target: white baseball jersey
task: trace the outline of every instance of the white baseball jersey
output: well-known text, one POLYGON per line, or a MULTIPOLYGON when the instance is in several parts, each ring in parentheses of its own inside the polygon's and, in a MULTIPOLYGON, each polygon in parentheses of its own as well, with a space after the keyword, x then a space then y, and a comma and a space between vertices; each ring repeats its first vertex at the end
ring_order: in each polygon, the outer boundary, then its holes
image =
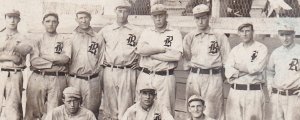
POLYGON ((70 115, 68 114, 64 105, 62 105, 58 107, 49 112, 46 117, 45 120, 97 120, 94 115, 91 111, 87 109, 82 107, 80 108, 79 109, 78 113, 75 114, 77 115, 70 115))
MULTIPOLYGON (((160 32, 156 31, 154 27, 148 28, 143 31, 140 38, 137 48, 137 53, 140 53, 143 48, 142 44, 149 44, 150 46, 157 47, 162 47, 174 50, 175 51, 182 53, 183 51, 182 40, 182 36, 179 30, 174 29, 168 26, 167 27, 163 32, 160 32)), ((151 58, 154 56, 146 56, 142 54, 141 54, 140 67, 144 67, 154 71, 166 70, 175 68, 176 66, 177 68, 177 62, 170 62, 158 60, 154 58, 151 58)), ((164 53, 161 53, 160 56, 167 57, 174 55, 172 52, 168 52, 164 53)))
POLYGON ((153 120, 158 116, 160 116, 161 120, 174 120, 174 119, 165 106, 162 105, 156 102, 155 100, 151 107, 147 110, 143 109, 140 104, 140 102, 135 103, 134 105, 129 108, 128 108, 123 117, 121 120, 153 120))
POLYGON ((218 68, 222 67, 225 62, 230 51, 230 45, 228 41, 228 39, 225 35, 221 35, 214 33, 214 31, 210 28, 208 28, 202 33, 197 30, 194 30, 189 33, 184 37, 183 44, 183 57, 185 61, 184 68, 186 70, 187 70, 191 67, 201 68, 203 69, 218 68))

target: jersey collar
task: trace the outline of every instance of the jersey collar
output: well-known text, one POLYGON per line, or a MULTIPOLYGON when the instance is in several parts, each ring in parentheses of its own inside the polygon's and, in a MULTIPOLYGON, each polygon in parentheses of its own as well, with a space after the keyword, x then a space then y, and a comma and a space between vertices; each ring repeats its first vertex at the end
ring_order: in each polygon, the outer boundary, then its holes
POLYGON ((87 31, 85 31, 81 29, 78 27, 73 31, 76 31, 78 33, 85 33, 93 37, 95 36, 95 34, 92 28, 93 27, 89 27, 87 31))
POLYGON ((115 21, 112 25, 112 29, 114 30, 118 29, 122 27, 127 28, 131 30, 132 30, 132 26, 133 27, 131 24, 127 23, 122 26, 118 25, 115 21))

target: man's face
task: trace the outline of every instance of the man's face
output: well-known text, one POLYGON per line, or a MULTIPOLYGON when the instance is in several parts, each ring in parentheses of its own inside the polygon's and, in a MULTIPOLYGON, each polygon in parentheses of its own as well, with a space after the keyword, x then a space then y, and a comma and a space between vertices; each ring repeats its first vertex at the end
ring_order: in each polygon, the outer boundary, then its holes
POLYGON ((20 22, 20 18, 16 16, 12 16, 6 15, 5 20, 6 24, 6 28, 9 29, 17 29, 18 23, 20 22))
POLYGON ((86 14, 84 13, 79 13, 81 14, 77 14, 76 20, 79 26, 79 28, 84 29, 88 29, 90 25, 91 18, 86 14))
POLYGON ((244 43, 247 43, 253 40, 253 31, 250 26, 246 27, 243 27, 238 33, 240 37, 244 43))
POLYGON ((198 28, 202 30, 205 30, 209 25, 209 16, 207 15, 203 15, 205 16, 194 16, 194 19, 196 23, 198 28))
POLYGON ((201 117, 201 114, 202 116, 204 109, 205 111, 205 106, 199 101, 193 101, 189 103, 189 109, 188 107, 190 114, 191 112, 192 117, 197 118, 201 117))
POLYGON ((145 106, 149 107, 152 106, 153 102, 154 103, 155 94, 148 91, 143 91, 139 94, 141 94, 140 101, 141 99, 141 103, 144 107, 145 106))
POLYGON ((56 17, 52 16, 49 16, 45 18, 43 22, 43 24, 46 30, 46 32, 51 33, 57 32, 56 31, 56 29, 59 23, 56 17))
POLYGON ((294 43, 294 33, 291 33, 287 34, 279 34, 279 38, 281 42, 284 47, 288 47, 294 43))
POLYGON ((118 9, 117 7, 115 11, 117 18, 117 22, 119 23, 123 23, 127 22, 127 20, 129 13, 129 9, 127 8, 122 7, 118 7, 118 9))
POLYGON ((165 13, 161 13, 163 14, 159 14, 151 15, 154 23, 155 24, 155 28, 161 28, 165 27, 167 23, 167 19, 168 15, 165 13))
POLYGON ((78 98, 67 96, 66 96, 64 100, 63 98, 64 104, 65 106, 67 111, 71 114, 76 114, 78 111, 80 107, 80 99, 78 98))

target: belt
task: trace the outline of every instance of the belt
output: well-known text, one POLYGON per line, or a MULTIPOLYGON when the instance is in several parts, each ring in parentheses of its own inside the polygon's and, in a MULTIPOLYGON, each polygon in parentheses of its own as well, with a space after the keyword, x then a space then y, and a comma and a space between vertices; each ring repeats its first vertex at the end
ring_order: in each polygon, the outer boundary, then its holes
POLYGON ((277 93, 281 95, 287 95, 289 96, 294 95, 298 95, 293 93, 296 91, 300 89, 295 89, 283 90, 279 90, 276 88, 272 88, 272 93, 278 94, 277 93))
POLYGON ((38 74, 44 75, 55 76, 65 76, 68 74, 64 72, 45 72, 36 70, 32 71, 38 74))
POLYGON ((194 73, 198 73, 198 69, 199 70, 199 74, 210 74, 210 70, 212 74, 219 74, 221 71, 221 69, 204 69, 192 67, 190 71, 194 73))
POLYGON ((262 90, 263 86, 263 84, 231 84, 231 88, 235 89, 236 90, 262 90))
POLYGON ((121 66, 108 65, 110 64, 106 65, 103 66, 105 67, 110 67, 122 69, 127 68, 131 68, 132 66, 133 65, 121 66))
POLYGON ((154 73, 155 74, 164 76, 169 75, 173 75, 174 73, 174 69, 165 70, 159 71, 151 71, 147 68, 142 67, 137 69, 139 69, 139 70, 145 73, 150 74, 154 73))
POLYGON ((97 73, 89 76, 82 76, 71 74, 69 76, 81 79, 88 80, 98 77, 100 75, 97 73))
POLYGON ((20 72, 24 69, 17 69, 5 68, 0 68, 1 71, 9 71, 20 72))

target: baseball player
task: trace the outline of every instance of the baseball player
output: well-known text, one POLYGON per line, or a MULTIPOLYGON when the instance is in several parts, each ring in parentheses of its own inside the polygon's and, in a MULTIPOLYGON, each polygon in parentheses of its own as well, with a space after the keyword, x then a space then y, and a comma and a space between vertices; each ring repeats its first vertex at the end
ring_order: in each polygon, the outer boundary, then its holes
POLYGON ((64 89, 63 93, 63 97, 62 99, 64 103, 64 105, 62 105, 53 109, 53 110, 48 113, 46 118, 44 119, 47 120, 97 120, 94 115, 91 111, 83 107, 81 107, 82 99, 82 97, 79 90, 77 88, 73 87, 68 87, 64 89))
POLYGON ((30 52, 32 48, 28 43, 28 39, 23 35, 19 33, 17 28, 20 21, 20 12, 14 9, 9 11, 5 12, 5 30, 0 33, 0 76, 1 80, 0 89, 0 119, 11 120, 20 120, 23 118, 22 113, 21 98, 22 94, 23 80, 22 72, 25 67, 26 54, 30 52))
POLYGON ((134 103, 136 86, 137 72, 135 69, 137 65, 138 60, 138 56, 135 51, 139 36, 139 28, 135 26, 130 24, 127 19, 128 15, 129 15, 130 5, 127 1, 123 0, 119 0, 117 7, 116 6, 115 11, 117 18, 116 22, 111 25, 104 27, 99 33, 99 38, 105 42, 104 61, 104 66, 105 66, 103 75, 104 91, 103 97, 104 99, 103 103, 104 105, 103 107, 104 119, 110 119, 114 120, 121 119, 125 111, 134 103))
POLYGON ((205 111, 206 115, 212 118, 220 120, 224 119, 223 100, 223 82, 221 73, 223 65, 225 62, 230 51, 230 45, 227 38, 223 33, 223 35, 215 33, 209 26, 209 6, 201 4, 193 8, 194 19, 197 25, 197 29, 193 30, 184 37, 183 45, 184 70, 191 70, 187 80, 186 91, 186 101, 192 95, 201 95, 206 102, 206 107, 205 111))
POLYGON ((69 61, 71 57, 71 44, 68 39, 62 35, 57 33, 56 29, 59 23, 59 19, 57 13, 46 13, 43 18, 43 23, 46 32, 41 35, 35 42, 33 46, 33 52, 30 57, 31 69, 33 72, 29 79, 27 89, 27 98, 26 109, 25 120, 31 120, 40 119, 49 111, 58 106, 62 104, 62 93, 64 89, 67 85, 67 79, 66 74, 68 73, 68 69, 69 61))
POLYGON ((145 85, 149 85, 157 90, 157 96, 158 102, 164 104, 168 109, 172 115, 174 115, 175 97, 175 82, 174 70, 177 66, 177 64, 181 56, 183 51, 182 42, 182 37, 180 31, 175 29, 171 28, 167 22, 168 15, 165 6, 161 4, 156 4, 151 7, 151 16, 155 25, 154 27, 148 28, 144 30, 141 34, 137 48, 137 53, 141 55, 141 58, 139 64, 141 69, 141 73, 139 75, 137 82, 137 91, 141 90, 145 85))
POLYGON ((95 33, 90 25, 91 18, 91 14, 85 10, 79 10, 76 14, 76 20, 79 26, 75 29, 71 38, 72 46, 72 52, 71 63, 69 69, 69 73, 68 86, 72 86, 78 88, 82 94, 83 100, 83 106, 90 110, 94 113, 97 118, 99 110, 101 100, 102 92, 100 80, 103 78, 99 75, 102 68, 100 65, 103 63, 102 55, 103 51, 103 41, 97 37, 95 33))
POLYGON ((169 110, 167 110, 166 106, 165 106, 157 101, 156 100, 156 90, 150 86, 146 86, 140 90, 140 97, 139 101, 129 108, 128 108, 123 117, 121 120, 174 120, 174 119, 170 113, 169 110))
POLYGON ((299 97, 300 95, 300 74, 299 70, 300 48, 299 44, 296 44, 294 40, 295 32, 293 28, 289 26, 282 27, 278 31, 279 38, 282 44, 282 45, 273 51, 270 57, 269 61, 267 74, 268 86, 269 93, 270 97, 272 112, 271 111, 272 120, 296 120, 300 119, 300 111, 299 113, 300 105, 299 97))
POLYGON ((190 118, 186 119, 189 120, 216 120, 211 118, 210 118, 203 113, 203 112, 206 108, 204 99, 201 96, 197 95, 192 95, 188 100, 188 110, 190 114, 190 118))
POLYGON ((263 78, 263 72, 266 65, 268 49, 265 45, 261 43, 254 40, 253 37, 254 30, 253 25, 249 23, 246 23, 239 26, 238 30, 238 34, 243 42, 239 44, 232 49, 229 55, 225 65, 225 74, 231 87, 229 93, 227 100, 226 107, 226 120, 264 120, 264 107, 265 99, 263 91, 263 86, 265 82, 263 78))

